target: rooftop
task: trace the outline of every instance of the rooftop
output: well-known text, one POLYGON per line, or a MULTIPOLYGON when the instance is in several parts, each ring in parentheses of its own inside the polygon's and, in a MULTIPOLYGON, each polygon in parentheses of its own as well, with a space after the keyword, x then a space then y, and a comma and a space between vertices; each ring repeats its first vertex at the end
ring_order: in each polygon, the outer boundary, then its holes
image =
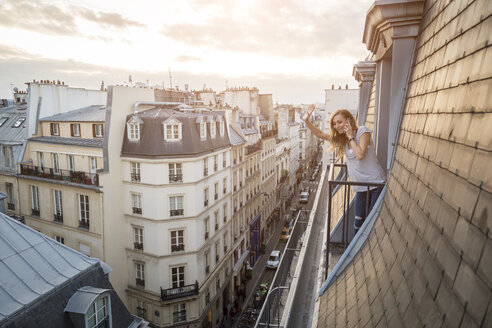
POLYGON ((42 118, 38 121, 45 122, 105 122, 106 114, 106 107, 101 105, 92 105, 89 106, 50 116, 42 118))

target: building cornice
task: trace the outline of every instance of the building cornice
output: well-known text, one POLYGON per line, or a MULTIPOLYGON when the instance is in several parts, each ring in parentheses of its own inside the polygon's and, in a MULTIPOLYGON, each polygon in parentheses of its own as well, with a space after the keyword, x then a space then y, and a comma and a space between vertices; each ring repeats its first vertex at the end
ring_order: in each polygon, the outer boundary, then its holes
POLYGON ((367 49, 372 52, 375 56, 374 60, 376 61, 382 58, 389 48, 390 49, 395 38, 403 38, 414 37, 418 36, 419 26, 423 13, 425 0, 376 0, 367 12, 363 36, 363 43, 366 44, 367 49))
POLYGON ((353 65, 353 74, 352 74, 356 80, 360 83, 366 82, 370 82, 374 81, 374 79, 376 68, 376 63, 372 61, 359 61, 359 62, 353 65))

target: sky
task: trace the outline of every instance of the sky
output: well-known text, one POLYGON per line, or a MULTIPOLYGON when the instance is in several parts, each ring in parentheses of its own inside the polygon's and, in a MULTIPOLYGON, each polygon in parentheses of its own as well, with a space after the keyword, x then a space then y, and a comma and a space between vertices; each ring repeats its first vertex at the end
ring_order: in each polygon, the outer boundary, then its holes
POLYGON ((1 0, 0 8, 0 98, 12 98, 11 89, 15 87, 25 91, 25 83, 34 80, 60 80, 71 86, 99 89, 102 80, 106 85, 123 84, 129 80, 144 82, 152 86, 184 88, 187 83, 191 89, 211 88, 220 92, 227 87, 243 86, 258 87, 260 93, 271 93, 275 102, 286 104, 324 102, 324 90, 336 86, 356 88, 358 84, 352 76, 353 64, 365 58, 369 53, 362 41, 366 13, 373 0, 225 0, 221 1, 203 0, 131 0, 66 0, 60 1, 38 0, 1 0))

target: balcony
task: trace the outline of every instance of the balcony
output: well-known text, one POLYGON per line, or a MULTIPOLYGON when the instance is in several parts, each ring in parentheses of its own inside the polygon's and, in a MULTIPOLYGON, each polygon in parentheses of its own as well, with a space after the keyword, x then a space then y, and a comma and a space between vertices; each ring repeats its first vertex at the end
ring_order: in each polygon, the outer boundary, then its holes
POLYGON ((99 179, 98 174, 94 173, 90 173, 81 171, 59 170, 55 173, 55 170, 52 168, 42 167, 25 164, 20 164, 21 175, 29 176, 33 176, 45 179, 64 181, 76 183, 80 184, 91 185, 99 186, 99 179))
POLYGON ((7 203, 7 206, 8 210, 15 210, 15 204, 13 203, 9 203, 11 202, 7 203))
POLYGON ((89 230, 90 224, 89 226, 89 221, 88 219, 86 220, 79 220, 79 228, 83 228, 84 229, 89 230))
POLYGON ((131 173, 131 181, 134 182, 139 182, 141 181, 140 174, 141 173, 131 173))
POLYGON ((37 209, 32 209, 32 216, 38 216, 38 217, 40 216, 40 212, 39 208, 37 209))
POLYGON ((161 286, 161 300, 164 301, 168 301, 182 298, 192 296, 194 296, 199 294, 199 290, 198 281, 193 284, 174 288, 164 289, 163 290, 161 286))
POLYGON ((133 214, 142 214, 142 208, 138 207, 134 207, 132 208, 133 214))
POLYGON ((134 242, 134 249, 139 250, 143 250, 143 243, 141 242, 134 242))
POLYGON ((136 278, 136 285, 139 286, 144 287, 145 285, 145 280, 143 279, 136 278))
POLYGON ((181 244, 177 245, 171 245, 171 252, 185 251, 183 250, 185 250, 185 246, 184 244, 181 244))
POLYGON ((184 210, 182 209, 176 209, 174 210, 170 210, 170 216, 182 216, 184 212, 184 210))
POLYGON ((59 223, 63 223, 63 214, 59 213, 61 214, 54 214, 54 222, 59 223))
POLYGON ((179 183, 183 182, 183 175, 181 174, 173 174, 175 175, 170 174, 169 177, 169 182, 172 183, 179 183))

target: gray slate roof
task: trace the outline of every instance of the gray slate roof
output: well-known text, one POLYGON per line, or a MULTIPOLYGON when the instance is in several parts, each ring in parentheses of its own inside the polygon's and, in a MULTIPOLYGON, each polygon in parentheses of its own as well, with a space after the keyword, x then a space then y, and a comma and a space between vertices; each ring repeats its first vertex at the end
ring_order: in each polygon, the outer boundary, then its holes
POLYGON ((235 131, 233 127, 229 125, 229 133, 230 141, 233 146, 236 146, 244 143, 247 142, 237 131, 235 131))
POLYGON ((0 128, 0 143, 9 145, 22 144, 26 137, 26 130, 24 127, 27 121, 25 121, 17 128, 13 127, 14 123, 20 118, 26 118, 26 107, 11 106, 9 107, 0 109, 0 121, 3 118, 9 118, 0 128))
POLYGON ((84 107, 67 112, 53 115, 46 117, 40 119, 40 121, 49 122, 105 122, 106 112, 106 107, 102 105, 93 105, 84 107))
MULTIPOLYGON (((201 117, 207 121, 212 115, 219 122, 224 115, 223 111, 213 111, 200 113, 190 112, 182 112, 174 110, 175 106, 170 107, 166 106, 160 106, 155 108, 140 112, 137 115, 143 122, 140 128, 140 137, 139 141, 128 141, 127 126, 126 124, 121 154, 122 156, 139 157, 181 157, 194 156, 211 152, 231 146, 229 139, 229 133, 227 127, 223 136, 220 136, 218 123, 215 138, 211 138, 209 130, 207 127, 207 136, 203 141, 200 137, 199 125, 196 120, 201 117), (170 118, 170 116, 182 123, 182 140, 177 142, 166 142, 164 139, 164 129, 163 122, 170 118)), ((135 116, 132 114, 127 116, 127 122, 135 116)))
POLYGON ((48 293, 100 261, 88 257, 65 246, 13 219, 0 212, 0 323, 7 317, 27 306, 43 295, 48 293))
POLYGON ((37 137, 31 137, 27 141, 34 142, 57 144, 75 146, 91 147, 98 148, 103 148, 103 138, 85 139, 87 138, 71 138, 55 136, 41 136, 37 137))

